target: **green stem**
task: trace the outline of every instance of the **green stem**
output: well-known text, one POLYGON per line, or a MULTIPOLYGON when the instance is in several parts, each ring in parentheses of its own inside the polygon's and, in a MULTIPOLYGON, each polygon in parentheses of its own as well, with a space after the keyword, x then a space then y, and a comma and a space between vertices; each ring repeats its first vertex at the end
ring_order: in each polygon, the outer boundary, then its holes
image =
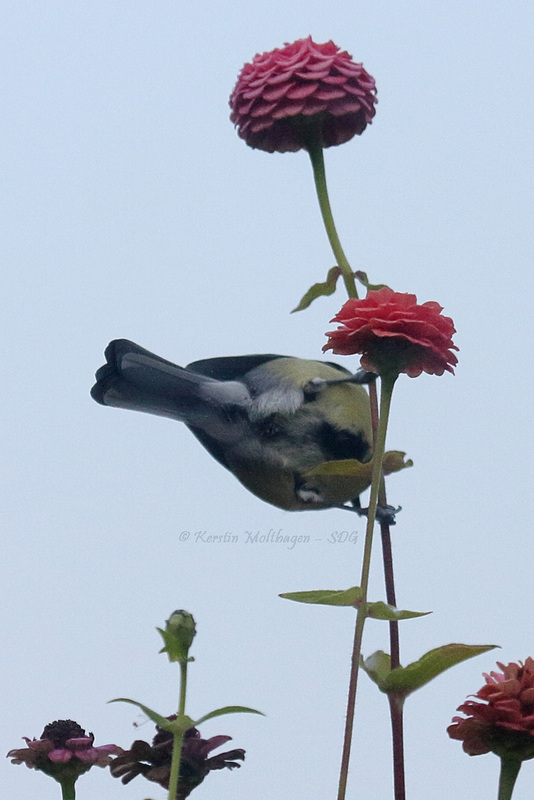
MULTIPOLYGON (((394 782, 394 800, 405 800, 406 795, 405 782, 403 719, 403 700, 393 694, 388 694, 392 733, 393 770, 394 782)), ((388 520, 381 520, 380 525, 386 594, 387 603, 396 607, 396 599, 390 529, 388 520)), ((393 620, 389 622, 391 669, 399 668, 400 664, 400 646, 398 621, 393 620)), ((376 386, 376 381, 369 385, 373 434, 373 442, 376 441, 378 422, 378 404, 376 386)), ((382 475, 378 497, 378 506, 385 508, 387 504, 385 481, 382 475)))
MULTIPOLYGON (((174 733, 173 740, 173 751, 169 781, 168 800, 176 800, 179 780, 179 775, 184 732, 181 728, 179 733, 174 733)), ((185 715, 185 705, 187 681, 187 671, 188 661, 185 659, 180 662, 180 693, 179 700, 178 717, 185 715)))
POLYGON ((498 800, 511 800, 513 790, 522 762, 518 760, 503 757, 501 760, 501 770, 500 774, 498 800))
POLYGON ((378 498, 382 476, 382 466, 391 401, 394 384, 398 375, 382 377, 380 416, 375 445, 371 490, 367 519, 367 524, 360 585, 361 591, 361 599, 357 612, 353 648, 342 756, 337 800, 345 800, 348 776, 356 697, 358 676, 364 625, 367 613, 367 598, 371 557, 373 532, 378 498))
POLYGON ((180 662, 180 691, 179 706, 178 713, 180 716, 185 714, 185 705, 187 682, 187 672, 188 662, 189 661, 185 660, 180 662))
POLYGON ((76 778, 68 778, 60 781, 61 788, 62 792, 62 800, 75 800, 75 786, 76 778))
POLYGON ((353 272, 341 244, 335 225, 328 194, 324 161, 323 149, 316 138, 312 138, 307 146, 312 165, 317 195, 323 220, 329 241, 337 263, 341 270, 342 275, 349 298, 358 298, 353 272))

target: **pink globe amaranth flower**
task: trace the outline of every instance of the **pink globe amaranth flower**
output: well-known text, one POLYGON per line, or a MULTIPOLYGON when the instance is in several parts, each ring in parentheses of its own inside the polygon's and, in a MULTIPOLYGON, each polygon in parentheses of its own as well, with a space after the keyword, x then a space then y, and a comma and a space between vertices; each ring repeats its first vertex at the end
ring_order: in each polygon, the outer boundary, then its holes
POLYGON ((112 755, 119 755, 124 752, 121 747, 111 744, 94 747, 94 737, 92 733, 86 734, 84 729, 72 720, 58 720, 45 726, 40 739, 31 739, 23 737, 27 744, 27 748, 15 749, 8 752, 7 757, 11 758, 14 764, 25 763, 28 767, 44 772, 59 781, 69 777, 75 779, 93 766, 105 767, 109 765, 112 755))
POLYGON ((447 729, 450 737, 462 741, 464 751, 470 755, 480 755, 491 751, 502 757, 524 760, 534 758, 534 660, 530 657, 523 663, 498 664, 502 672, 493 672, 484 675, 486 683, 474 696, 475 700, 468 700, 457 709, 467 717, 454 717, 451 724, 447 729))
POLYGON ((432 301, 418 305, 416 295, 396 292, 387 287, 374 291, 370 291, 365 299, 349 299, 331 322, 341 323, 337 330, 326 333, 328 340, 322 351, 330 350, 339 355, 362 354, 361 363, 366 370, 383 374, 387 372, 404 373, 415 378, 422 373, 441 375, 446 371, 453 373, 458 357, 451 351, 459 349, 451 342, 455 330, 452 320, 441 314, 442 308, 438 303, 432 301))
POLYGON ((237 128, 239 135, 249 146, 271 152, 294 152, 307 147, 311 139, 324 147, 341 144, 362 133, 375 115, 376 91, 374 80, 359 63, 354 62, 349 54, 330 41, 323 44, 316 44, 310 36, 271 51, 256 55, 252 62, 244 65, 230 98, 231 118, 237 128))

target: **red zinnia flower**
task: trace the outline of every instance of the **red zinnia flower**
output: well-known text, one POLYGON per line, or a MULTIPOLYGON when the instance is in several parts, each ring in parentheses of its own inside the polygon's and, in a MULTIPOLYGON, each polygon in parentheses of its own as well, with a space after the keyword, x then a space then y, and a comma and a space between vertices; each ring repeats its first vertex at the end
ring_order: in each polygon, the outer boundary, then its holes
POLYGON ((477 700, 468 700, 458 708, 467 718, 455 717, 447 730, 451 738, 462 740, 464 751, 470 755, 484 754, 492 751, 503 757, 525 760, 534 757, 534 660, 530 657, 523 663, 498 664, 503 673, 493 672, 484 675, 486 683, 474 696, 477 700))
POLYGON ((306 147, 311 138, 323 147, 341 144, 362 133, 375 114, 376 93, 375 82, 360 63, 355 63, 347 52, 341 50, 331 41, 319 45, 309 37, 256 56, 251 63, 245 63, 230 98, 231 119, 238 129, 238 133, 251 147, 273 152, 297 151, 306 147))
POLYGON ((451 338, 455 330, 452 320, 441 314, 442 308, 437 302, 427 302, 419 306, 415 295, 395 292, 385 287, 377 291, 370 291, 365 299, 349 299, 331 322, 341 323, 337 330, 326 333, 328 340, 322 351, 332 349, 334 353, 342 355, 362 353, 361 364, 367 370, 382 374, 386 372, 405 372, 412 378, 424 373, 442 375, 445 370, 453 373, 457 358, 452 351, 458 349, 453 343, 451 338))

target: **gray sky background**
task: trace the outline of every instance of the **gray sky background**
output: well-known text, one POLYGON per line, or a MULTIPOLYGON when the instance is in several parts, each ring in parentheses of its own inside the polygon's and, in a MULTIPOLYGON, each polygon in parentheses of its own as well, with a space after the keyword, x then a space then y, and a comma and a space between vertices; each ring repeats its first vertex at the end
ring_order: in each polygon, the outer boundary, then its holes
MULTIPOLYGON (((435 612, 401 625, 403 664, 448 641, 500 644, 502 649, 448 671, 406 703, 407 780, 410 798, 495 797, 499 760, 493 756, 470 758, 444 732, 456 708, 496 664, 533 656, 531 508, 532 349, 533 11, 532 2, 332 2, 210 3, 4 0, 0 10, 2 255, 3 428, 1 625, 3 698, 0 754, 58 718, 71 717, 95 734, 97 744, 152 737, 152 727, 130 706, 105 702, 126 695, 168 714, 176 707, 178 672, 160 655, 156 627, 179 606, 193 612, 199 625, 190 675, 189 711, 193 717, 228 703, 254 706, 268 716, 228 716, 202 726, 204 736, 227 732, 248 755, 241 771, 211 774, 194 798, 333 798, 336 792, 353 626, 352 611, 291 604, 276 597, 280 591, 346 587, 359 583, 363 522, 341 511, 290 514, 270 507, 248 493, 206 453, 185 427, 164 419, 103 408, 90 400, 89 389, 108 340, 124 336, 180 364, 211 356, 270 351, 319 359, 329 321, 345 299, 341 291, 297 316, 288 314, 311 283, 322 279, 333 261, 320 220, 306 154, 269 155, 246 147, 228 121, 227 100, 239 70, 254 54, 310 34, 320 43, 332 38, 376 77, 379 100, 376 119, 361 137, 325 152, 332 203, 344 247, 355 268, 367 269, 370 279, 442 304, 457 325, 458 375, 398 380, 388 445, 413 457, 416 467, 388 480, 389 499, 403 507, 394 536, 399 607, 435 612), (246 531, 266 533, 271 529, 312 539, 294 547, 247 543, 246 531), (195 542, 196 531, 239 536, 235 544, 195 542), (356 531, 356 544, 329 542, 334 531, 356 531)), ((392 797, 387 700, 362 676, 349 797, 392 797)), ((164 791, 138 779, 127 788, 96 768, 78 783, 78 798, 163 798, 164 791)), ((54 781, 3 760, 0 781, 3 797, 60 797, 54 781)), ((388 647, 386 624, 370 621, 365 633, 364 654, 388 647)), ((527 762, 519 777, 515 800, 532 797, 534 766, 527 762)), ((371 598, 383 599, 379 549, 375 549, 371 598)))

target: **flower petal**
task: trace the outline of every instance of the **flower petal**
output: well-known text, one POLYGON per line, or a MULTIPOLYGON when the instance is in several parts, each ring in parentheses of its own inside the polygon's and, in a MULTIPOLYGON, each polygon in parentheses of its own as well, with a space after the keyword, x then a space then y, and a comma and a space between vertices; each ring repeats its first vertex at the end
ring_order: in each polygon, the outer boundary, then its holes
POLYGON ((361 64, 353 61, 348 53, 339 49, 332 41, 319 45, 308 37, 257 56, 242 69, 230 98, 231 118, 238 130, 238 134, 251 146, 271 152, 295 151, 306 148, 311 129, 323 148, 340 144, 362 133, 375 115, 376 91, 374 79, 367 73, 361 64), (250 124, 250 118, 265 117, 261 128, 250 124), (307 122, 307 127, 301 123, 303 119, 307 122))

